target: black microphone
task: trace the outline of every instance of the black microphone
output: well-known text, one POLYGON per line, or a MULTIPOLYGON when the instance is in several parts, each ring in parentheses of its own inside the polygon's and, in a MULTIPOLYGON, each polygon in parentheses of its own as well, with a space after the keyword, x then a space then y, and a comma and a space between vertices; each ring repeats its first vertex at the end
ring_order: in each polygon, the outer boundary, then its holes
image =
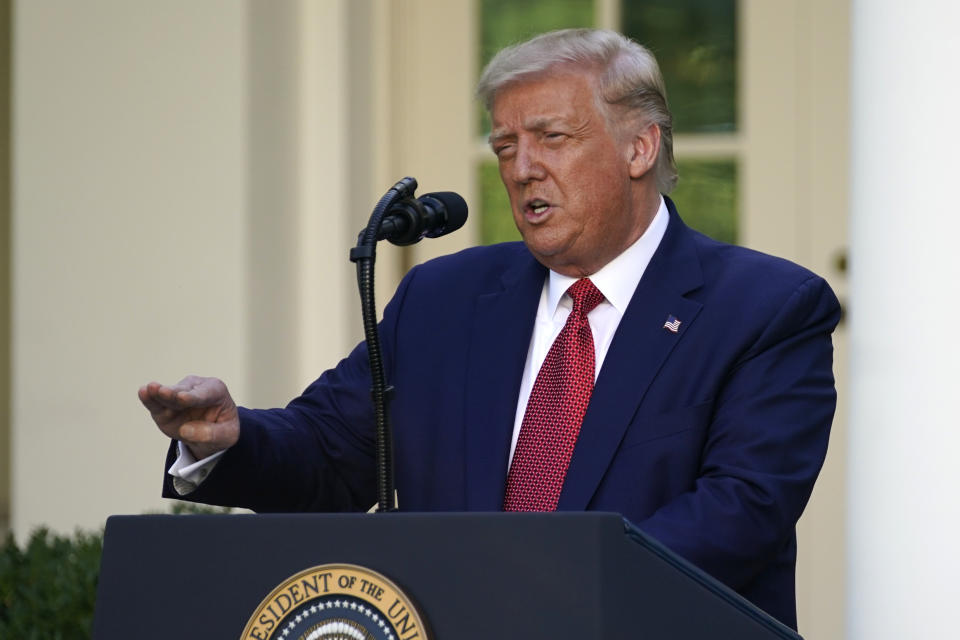
POLYGON ((396 245, 409 245, 417 243, 424 237, 435 238, 449 233, 462 227, 467 218, 468 210, 466 203, 461 196, 453 192, 437 192, 425 194, 417 199, 407 198, 396 203, 388 211, 381 224, 377 234, 377 240, 387 240, 396 245))

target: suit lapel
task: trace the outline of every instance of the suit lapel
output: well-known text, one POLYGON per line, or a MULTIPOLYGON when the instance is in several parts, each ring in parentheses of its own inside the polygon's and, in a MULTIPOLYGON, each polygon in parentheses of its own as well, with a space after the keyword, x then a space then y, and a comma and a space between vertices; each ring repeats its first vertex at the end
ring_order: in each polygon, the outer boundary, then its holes
POLYGON ((680 220, 669 199, 670 220, 666 234, 646 270, 621 321, 603 364, 587 411, 558 503, 558 510, 582 510, 587 507, 619 446, 625 432, 653 380, 679 341, 690 328, 701 307, 700 303, 684 298, 685 294, 701 286, 703 279, 699 261, 690 231, 680 220), (681 321, 677 334, 663 327, 670 315, 681 321))
POLYGON ((470 354, 467 366, 467 384, 464 422, 466 447, 466 488, 467 510, 496 511, 501 510, 507 473, 507 463, 520 386, 546 270, 525 252, 519 265, 506 272, 501 281, 502 290, 479 296, 473 323, 470 354))

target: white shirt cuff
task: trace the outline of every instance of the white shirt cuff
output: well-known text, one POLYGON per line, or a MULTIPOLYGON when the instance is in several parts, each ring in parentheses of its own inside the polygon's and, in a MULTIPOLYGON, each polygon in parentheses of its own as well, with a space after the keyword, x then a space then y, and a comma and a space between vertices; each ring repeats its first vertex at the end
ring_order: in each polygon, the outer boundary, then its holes
POLYGON ((168 474, 173 476, 173 486, 179 495, 185 495, 195 490, 209 474, 226 450, 219 451, 199 461, 195 459, 189 448, 178 440, 178 457, 168 470, 168 474))

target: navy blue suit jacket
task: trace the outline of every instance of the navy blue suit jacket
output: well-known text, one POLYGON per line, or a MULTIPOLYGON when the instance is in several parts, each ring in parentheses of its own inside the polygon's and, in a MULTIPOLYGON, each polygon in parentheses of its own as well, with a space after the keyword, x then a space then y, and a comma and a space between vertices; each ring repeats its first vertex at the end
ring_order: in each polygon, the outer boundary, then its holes
MULTIPOLYGON (((614 510, 789 625, 795 626, 795 527, 824 459, 835 405, 831 334, 841 314, 836 298, 823 279, 789 262, 712 240, 684 226, 671 202, 669 226, 627 309, 601 369, 560 497, 558 510, 614 510), (677 334, 663 328, 669 315, 681 320, 677 334)), ((396 482, 399 507, 406 511, 501 510, 519 386, 546 271, 519 242, 471 249, 417 266, 403 279, 380 326, 388 381, 397 389, 391 412, 395 433, 396 482)), ((376 502, 373 422, 365 346, 361 345, 284 409, 241 411, 241 437, 189 499, 265 511, 366 510, 376 502)), ((176 498, 168 479, 164 494, 176 498)))

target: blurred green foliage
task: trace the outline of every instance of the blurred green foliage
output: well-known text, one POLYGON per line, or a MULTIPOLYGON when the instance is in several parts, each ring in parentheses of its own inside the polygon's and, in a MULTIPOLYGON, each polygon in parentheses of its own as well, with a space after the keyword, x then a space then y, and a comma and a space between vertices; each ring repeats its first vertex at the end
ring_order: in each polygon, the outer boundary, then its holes
POLYGON ((715 239, 730 243, 736 243, 738 220, 737 164, 733 159, 713 159, 709 160, 677 160, 680 179, 676 188, 670 195, 677 206, 681 217, 687 225, 715 239))
MULTIPOLYGON (((556 29, 594 26, 594 11, 593 0, 480 0, 480 49, 478 77, 483 68, 499 50, 509 45, 521 42, 537 34, 556 29)), ((478 106, 478 131, 485 136, 490 128, 490 122, 483 106, 478 106)))
MULTIPOLYGON (((0 640, 85 640, 91 637, 97 584, 103 543, 103 532, 77 532, 72 536, 54 535, 44 528, 35 530, 23 548, 18 546, 12 534, 8 534, 0 551, 0 640)), ((214 507, 175 500, 170 509, 171 514, 223 514, 232 512, 230 508, 214 507)))
POLYGON ((512 215, 508 196, 501 180, 496 160, 490 160, 482 163, 479 167, 480 198, 482 211, 481 218, 481 244, 490 244, 522 239, 515 225, 512 215))
POLYGON ((21 551, 9 533, 0 552, 0 638, 24 640, 68 640, 90 638, 102 544, 102 533, 78 532, 71 537, 54 535, 45 529, 37 529, 21 551))
MULTIPOLYGON (((736 92, 737 79, 736 0, 621 0, 621 31, 651 49, 657 57, 667 85, 670 106, 675 118, 675 129, 679 132, 733 131, 737 125, 736 92)), ((555 29, 594 26, 594 9, 593 0, 480 0, 480 49, 478 74, 495 53, 506 46, 520 42, 536 34, 555 29)), ((485 133, 490 127, 485 114, 480 117, 479 131, 485 133)))
POLYGON ((205 515, 229 514, 233 512, 232 507, 222 507, 184 501, 174 500, 170 508, 171 515, 190 515, 194 514, 205 515))
POLYGON ((622 0, 622 33, 649 47, 657 58, 666 83, 669 105, 674 117, 674 129, 678 132, 701 132, 732 131, 737 129, 736 88, 737 83, 736 0, 622 0))
POLYGON ((480 7, 481 14, 480 65, 481 70, 497 51, 506 46, 520 42, 542 32, 564 28, 593 26, 594 18, 594 7, 593 0, 481 0, 480 7))

